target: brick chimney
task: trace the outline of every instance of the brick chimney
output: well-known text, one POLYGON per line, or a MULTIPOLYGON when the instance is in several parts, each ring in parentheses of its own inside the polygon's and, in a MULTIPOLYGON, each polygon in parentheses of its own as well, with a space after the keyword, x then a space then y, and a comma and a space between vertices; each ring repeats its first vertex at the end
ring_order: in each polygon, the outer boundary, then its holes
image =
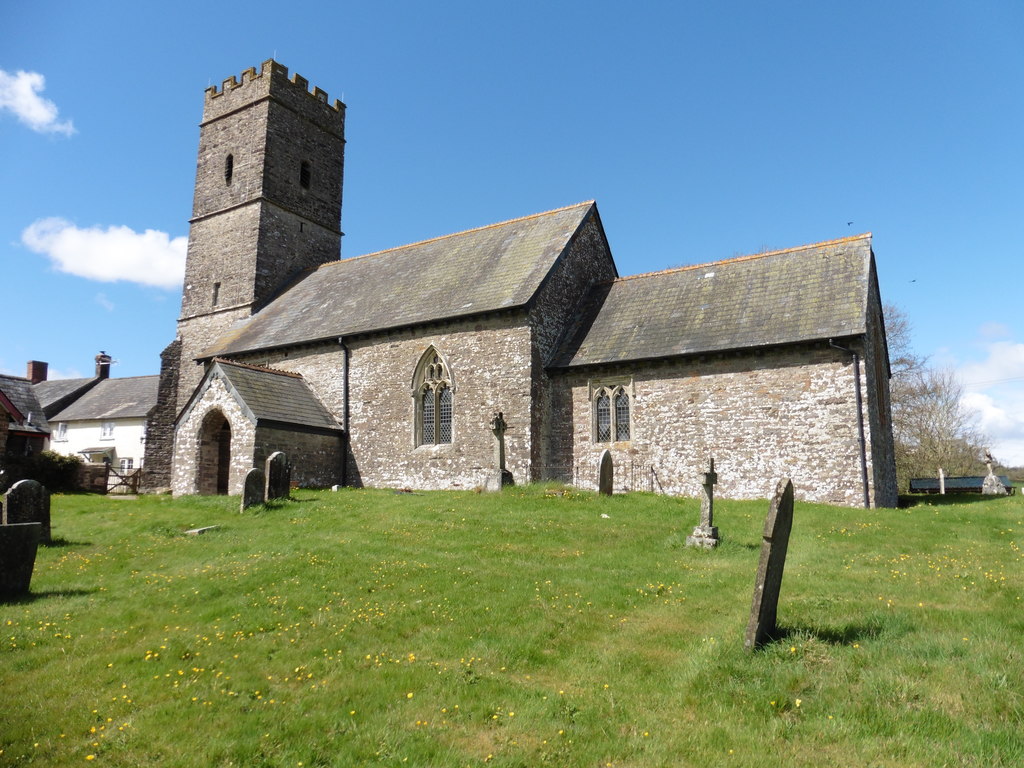
POLYGON ((95 357, 96 366, 95 373, 96 378, 105 379, 109 378, 110 368, 112 358, 106 353, 102 351, 95 357))
POLYGON ((33 385, 47 380, 48 372, 48 363, 34 360, 30 360, 27 364, 27 377, 33 385))

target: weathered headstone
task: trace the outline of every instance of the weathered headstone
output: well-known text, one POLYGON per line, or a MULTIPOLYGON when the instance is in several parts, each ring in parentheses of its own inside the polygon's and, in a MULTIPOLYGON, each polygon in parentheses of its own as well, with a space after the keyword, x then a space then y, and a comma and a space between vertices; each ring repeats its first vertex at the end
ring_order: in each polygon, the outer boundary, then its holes
POLYGON ((507 428, 502 412, 496 412, 490 424, 494 439, 494 462, 495 468, 493 472, 488 478, 485 484, 486 491, 499 491, 505 486, 514 485, 514 480, 512 474, 506 467, 505 442, 504 436, 507 428))
POLYGON ((939 491, 940 495, 945 495, 945 476, 944 471, 941 467, 938 469, 939 491))
POLYGON ((42 524, 38 522, 27 522, 0 525, 0 599, 17 597, 28 593, 38 546, 42 532, 42 524))
POLYGON ((41 524, 41 540, 48 545, 51 540, 50 494, 47 489, 35 480, 26 479, 16 483, 6 492, 1 521, 4 525, 19 523, 37 522, 41 524))
POLYGON ((712 457, 709 462, 709 470, 701 475, 701 482, 703 490, 701 505, 701 517, 699 525, 693 531, 686 541, 687 546, 711 549, 717 546, 720 541, 718 530, 713 524, 713 513, 714 487, 717 483, 717 474, 714 468, 714 460, 712 457))
POLYGON ((614 471, 612 456, 609 450, 605 449, 600 456, 599 463, 599 479, 598 488, 599 494, 606 495, 612 495, 613 491, 614 471))
POLYGON ((271 454, 266 461, 266 486, 265 499, 269 500, 289 497, 290 492, 291 469, 286 453, 278 451, 271 454))
POLYGON ((257 466, 248 470, 244 483, 240 511, 242 512, 251 507, 265 503, 266 485, 266 475, 264 471, 257 466))
POLYGON ((744 645, 746 650, 750 651, 764 644, 777 630, 777 610, 789 538, 792 526, 794 494, 791 479, 782 479, 778 484, 765 524, 760 559, 756 578, 750 617, 746 632, 744 645))

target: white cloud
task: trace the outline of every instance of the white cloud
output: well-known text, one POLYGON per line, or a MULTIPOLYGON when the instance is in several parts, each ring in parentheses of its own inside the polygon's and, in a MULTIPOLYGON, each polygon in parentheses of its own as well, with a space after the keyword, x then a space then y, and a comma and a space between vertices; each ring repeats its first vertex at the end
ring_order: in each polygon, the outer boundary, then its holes
POLYGON ((61 218, 47 218, 36 221, 22 232, 22 242, 34 252, 46 255, 59 271, 102 282, 124 281, 163 288, 175 288, 180 286, 183 278, 187 243, 187 237, 170 238, 167 233, 153 230, 138 233, 125 226, 80 228, 61 218))
POLYGON ((967 410, 977 415, 980 429, 990 438, 992 451, 997 460, 1006 465, 1024 467, 1024 343, 1009 341, 991 341, 984 345, 986 357, 981 361, 962 364, 958 369, 966 391, 961 402, 967 410))
POLYGON ((18 71, 12 74, 0 69, 0 110, 9 110, 23 123, 35 131, 70 135, 76 132, 71 121, 58 121, 58 108, 54 103, 40 95, 45 88, 45 79, 43 75, 35 72, 18 71))

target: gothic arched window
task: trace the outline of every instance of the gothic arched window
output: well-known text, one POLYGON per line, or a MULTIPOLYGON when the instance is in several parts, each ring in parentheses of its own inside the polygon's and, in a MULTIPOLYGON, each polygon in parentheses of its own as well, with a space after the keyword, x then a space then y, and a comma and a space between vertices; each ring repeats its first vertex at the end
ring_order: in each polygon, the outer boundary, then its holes
POLYGON ((421 359, 414 377, 414 394, 416 405, 415 423, 416 445, 448 444, 453 442, 453 414, 454 410, 453 383, 446 363, 437 350, 431 346, 421 359))
POLYGON ((627 441, 631 439, 631 384, 605 385, 592 387, 593 419, 593 438, 595 442, 627 441))

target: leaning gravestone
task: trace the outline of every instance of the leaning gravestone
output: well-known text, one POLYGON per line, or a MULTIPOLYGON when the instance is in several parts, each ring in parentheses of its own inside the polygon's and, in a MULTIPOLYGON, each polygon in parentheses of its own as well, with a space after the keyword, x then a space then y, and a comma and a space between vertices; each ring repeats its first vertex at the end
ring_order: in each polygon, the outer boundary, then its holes
POLYGON ((42 531, 42 524, 38 522, 25 522, 0 525, 0 600, 20 596, 28 593, 38 546, 42 531))
POLYGON ((784 479, 779 482, 764 527, 761 555, 756 578, 750 617, 746 632, 744 646, 749 652, 764 644, 776 631, 777 610, 789 538, 792 526, 794 497, 791 479, 784 479))
POLYGON ((291 469, 286 454, 279 451, 270 455, 266 461, 266 491, 265 496, 268 501, 273 499, 288 498, 290 493, 291 469))
POLYGON ((240 511, 242 512, 251 507, 265 503, 266 485, 266 474, 262 469, 254 467, 248 470, 245 478, 240 511))
POLYGON ((614 474, 612 457, 610 451, 605 449, 600 456, 599 471, 599 494, 606 495, 612 495, 613 491, 613 482, 614 474))
POLYGON ((26 479, 16 483, 5 493, 5 501, 3 505, 2 524, 6 525, 18 523, 36 522, 41 524, 41 540, 48 545, 51 541, 51 534, 50 495, 47 489, 35 480, 26 479))

